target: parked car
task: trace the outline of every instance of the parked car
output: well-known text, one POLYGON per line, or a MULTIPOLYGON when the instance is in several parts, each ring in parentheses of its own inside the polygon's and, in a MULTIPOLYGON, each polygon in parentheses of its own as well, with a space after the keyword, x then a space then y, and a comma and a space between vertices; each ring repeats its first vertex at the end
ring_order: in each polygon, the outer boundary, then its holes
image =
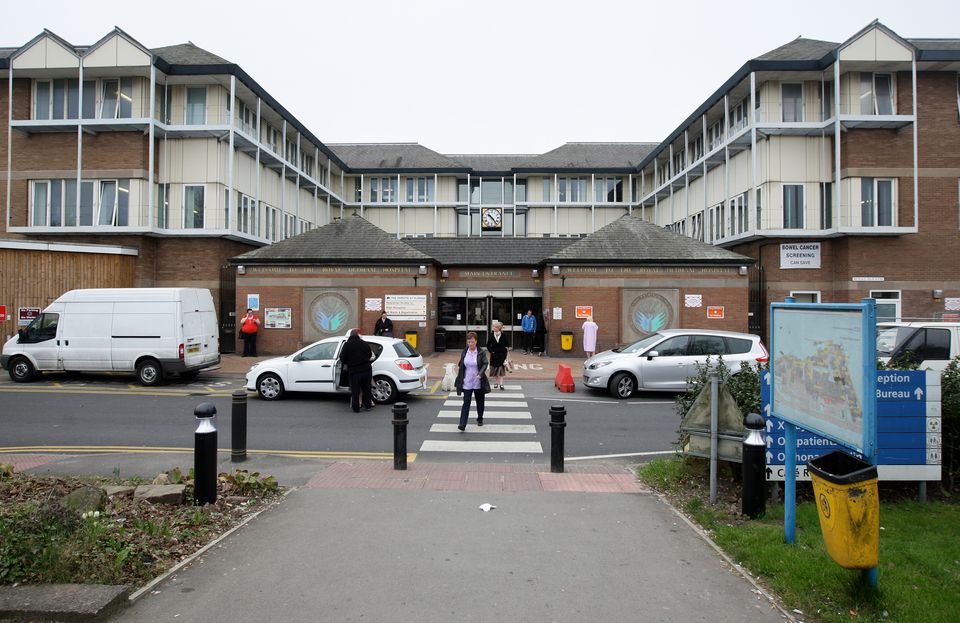
MULTIPOLYGON (((260 397, 266 400, 280 399, 287 391, 308 392, 349 392, 349 378, 338 357, 347 336, 339 336, 318 341, 289 355, 270 359, 254 364, 246 376, 246 389, 257 392, 260 397)), ((427 375, 422 356, 405 340, 397 338, 364 336, 364 340, 370 345, 375 357, 372 367, 372 393, 376 404, 392 403, 401 394, 426 386, 427 375)))
POLYGON ((885 322, 877 324, 877 356, 884 364, 891 360, 908 359, 919 363, 919 369, 943 371, 951 359, 960 355, 960 322, 936 322, 915 321, 911 322, 885 322))
POLYGON ((743 360, 752 364, 766 363, 769 355, 758 336, 742 333, 696 329, 670 329, 657 332, 629 345, 598 353, 584 363, 583 384, 588 388, 608 390, 617 399, 627 399, 637 390, 670 391, 686 391, 687 379, 697 374, 697 364, 705 364, 709 356, 715 362, 720 355, 733 374, 737 373, 743 360))
POLYGON ((15 382, 30 382, 44 372, 106 372, 135 374, 143 386, 159 385, 167 375, 174 374, 192 379, 203 369, 215 366, 220 362, 219 345, 219 327, 210 290, 194 288, 117 288, 113 289, 79 289, 66 292, 44 309, 41 315, 4 344, 0 361, 15 382))

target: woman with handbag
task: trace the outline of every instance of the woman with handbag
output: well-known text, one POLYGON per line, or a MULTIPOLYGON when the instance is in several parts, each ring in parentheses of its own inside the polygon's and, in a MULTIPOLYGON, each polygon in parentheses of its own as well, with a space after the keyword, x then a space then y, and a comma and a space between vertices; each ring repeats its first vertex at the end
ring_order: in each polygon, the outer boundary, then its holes
POLYGON ((463 395, 463 402, 458 427, 461 432, 465 431, 466 425, 468 420, 472 397, 476 396, 477 406, 477 426, 483 426, 484 403, 484 395, 490 391, 490 385, 485 373, 488 367, 487 356, 485 352, 477 348, 477 337, 476 332, 467 332, 467 346, 461 354, 455 386, 458 395, 463 395))

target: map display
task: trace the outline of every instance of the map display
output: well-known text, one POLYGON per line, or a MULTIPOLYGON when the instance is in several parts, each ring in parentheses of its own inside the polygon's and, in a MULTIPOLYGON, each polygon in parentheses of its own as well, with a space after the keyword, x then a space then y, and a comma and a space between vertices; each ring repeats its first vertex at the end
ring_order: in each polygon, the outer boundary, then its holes
POLYGON ((864 408, 865 404, 864 383, 864 336, 863 315, 858 311, 824 311, 805 309, 788 309, 777 307, 772 317, 773 383, 772 409, 774 415, 807 430, 820 434, 861 452, 864 445, 864 408))

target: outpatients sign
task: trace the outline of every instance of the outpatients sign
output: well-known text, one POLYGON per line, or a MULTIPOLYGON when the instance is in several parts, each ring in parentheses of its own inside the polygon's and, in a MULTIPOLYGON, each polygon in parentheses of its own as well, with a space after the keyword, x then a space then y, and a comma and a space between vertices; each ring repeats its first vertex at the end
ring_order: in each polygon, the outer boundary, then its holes
POLYGON ((821 243, 817 242, 809 242, 807 243, 792 243, 780 245, 780 269, 819 269, 821 266, 821 243))

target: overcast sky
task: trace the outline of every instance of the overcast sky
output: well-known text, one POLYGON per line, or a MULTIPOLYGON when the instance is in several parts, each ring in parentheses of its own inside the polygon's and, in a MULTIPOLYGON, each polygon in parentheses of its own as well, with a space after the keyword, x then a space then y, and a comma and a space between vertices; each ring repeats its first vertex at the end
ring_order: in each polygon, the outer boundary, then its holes
POLYGON ((870 1, 806 0, 800 3, 741 0, 708 3, 628 0, 553 1, 351 0, 296 2, 237 0, 227 3, 169 0, 159 3, 47 1, 37 5, 28 2, 6 3, 0 30, 0 46, 19 47, 47 28, 77 46, 92 44, 117 25, 150 49, 189 41, 240 66, 324 142, 417 142, 442 153, 542 153, 569 141, 661 141, 710 94, 748 60, 799 37, 842 42, 876 18, 903 37, 960 37, 956 0, 870 1))

